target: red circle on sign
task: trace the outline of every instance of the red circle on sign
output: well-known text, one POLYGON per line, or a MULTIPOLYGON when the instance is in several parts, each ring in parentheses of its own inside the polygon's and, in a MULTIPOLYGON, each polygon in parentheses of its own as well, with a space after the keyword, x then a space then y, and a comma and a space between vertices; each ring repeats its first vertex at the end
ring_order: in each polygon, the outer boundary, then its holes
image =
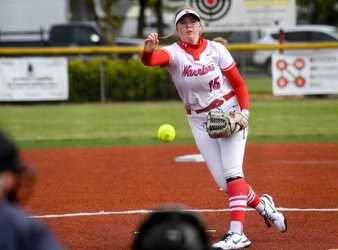
POLYGON ((305 63, 304 59, 300 58, 297 58, 294 63, 295 68, 299 69, 300 70, 304 68, 305 67, 305 63))
POLYGON ((277 79, 277 83, 278 87, 283 88, 285 88, 287 86, 288 82, 288 80, 284 77, 283 76, 277 79))
POLYGON ((305 85, 305 81, 304 77, 300 76, 299 76, 295 78, 295 85, 298 87, 303 87, 305 85))
POLYGON ((276 64, 277 69, 281 70, 285 70, 287 67, 287 62, 285 60, 281 59, 277 61, 276 64))
POLYGON ((217 2, 216 0, 207 0, 206 2, 209 7, 213 7, 217 2))

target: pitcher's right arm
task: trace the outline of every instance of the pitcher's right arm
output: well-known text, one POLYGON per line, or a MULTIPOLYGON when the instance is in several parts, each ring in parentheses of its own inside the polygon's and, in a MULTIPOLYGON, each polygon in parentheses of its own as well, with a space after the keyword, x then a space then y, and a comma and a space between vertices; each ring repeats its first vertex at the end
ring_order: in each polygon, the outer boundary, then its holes
POLYGON ((150 66, 165 66, 169 65, 170 61, 170 56, 166 50, 161 49, 157 49, 157 48, 159 44, 158 34, 156 33, 150 33, 144 42, 144 49, 141 55, 141 60, 145 65, 150 66))

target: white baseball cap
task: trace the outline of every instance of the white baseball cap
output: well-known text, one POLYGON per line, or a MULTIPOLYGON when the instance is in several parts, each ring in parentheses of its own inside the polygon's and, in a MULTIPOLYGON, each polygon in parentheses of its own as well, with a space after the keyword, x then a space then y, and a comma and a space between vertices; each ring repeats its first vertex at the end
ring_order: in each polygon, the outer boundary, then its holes
POLYGON ((194 10, 190 8, 187 8, 183 9, 176 14, 175 19, 175 26, 176 26, 180 19, 184 16, 189 14, 194 16, 198 18, 199 21, 200 19, 200 15, 194 10))

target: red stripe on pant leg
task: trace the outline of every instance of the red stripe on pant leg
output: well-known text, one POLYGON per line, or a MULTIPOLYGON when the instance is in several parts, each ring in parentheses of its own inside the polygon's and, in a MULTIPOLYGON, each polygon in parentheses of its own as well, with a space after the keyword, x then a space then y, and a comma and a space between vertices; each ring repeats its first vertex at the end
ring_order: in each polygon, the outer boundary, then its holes
POLYGON ((246 195, 244 199, 244 197, 242 198, 235 198, 237 197, 233 198, 234 197, 230 198, 229 197, 229 202, 240 201, 244 201, 242 200, 247 201, 247 197, 246 195))
MULTIPOLYGON (((231 207, 231 203, 230 199, 233 197, 240 196, 247 196, 249 191, 249 187, 248 185, 243 178, 241 178, 227 183, 227 187, 229 198, 229 207, 231 207)), ((233 221, 240 221, 243 225, 245 218, 245 211, 230 211, 230 219, 233 221)))
POLYGON ((254 194, 251 188, 248 195, 248 199, 247 200, 249 204, 254 198, 254 194))
POLYGON ((259 204, 261 200, 259 196, 255 194, 255 193, 251 187, 252 186, 248 185, 249 189, 249 193, 252 192, 254 196, 251 200, 252 201, 248 202, 248 206, 253 207, 251 208, 256 208, 258 204, 259 204))
POLYGON ((230 209, 232 211, 241 210, 242 209, 246 209, 247 207, 247 206, 233 205, 235 206, 231 206, 230 209))

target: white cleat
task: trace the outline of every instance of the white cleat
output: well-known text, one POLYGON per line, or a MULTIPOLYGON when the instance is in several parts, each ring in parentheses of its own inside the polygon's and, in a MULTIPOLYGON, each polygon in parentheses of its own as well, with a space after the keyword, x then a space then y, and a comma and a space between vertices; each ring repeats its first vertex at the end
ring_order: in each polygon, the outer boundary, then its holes
POLYGON ((212 249, 215 250, 237 249, 248 247, 251 245, 251 241, 243 234, 245 233, 239 234, 232 232, 227 232, 229 233, 225 234, 224 239, 212 245, 212 249))
POLYGON ((286 232, 287 230, 287 221, 285 217, 284 217, 282 213, 278 212, 273 201, 272 197, 266 194, 265 194, 260 197, 264 205, 264 211, 260 213, 263 217, 268 227, 271 227, 272 224, 276 227, 278 231, 282 232, 286 232))

